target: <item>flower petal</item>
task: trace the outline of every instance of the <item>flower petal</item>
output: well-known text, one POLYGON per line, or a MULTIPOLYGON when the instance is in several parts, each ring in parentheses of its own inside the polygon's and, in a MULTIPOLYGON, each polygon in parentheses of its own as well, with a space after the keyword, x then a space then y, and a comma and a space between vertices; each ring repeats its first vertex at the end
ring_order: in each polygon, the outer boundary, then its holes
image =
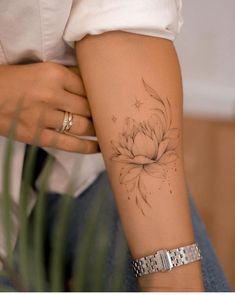
POLYGON ((119 142, 119 145, 124 148, 126 147, 127 143, 126 136, 123 134, 119 133, 119 140, 118 138, 119 142))
POLYGON ((145 183, 144 185, 144 181, 141 180, 141 174, 138 179, 138 182, 137 183, 140 195, 144 202, 151 207, 147 200, 148 193, 145 183))
POLYGON ((124 132, 126 136, 133 138, 135 136, 137 129, 137 122, 133 119, 128 117, 127 119, 126 117, 124 128, 124 132))
POLYGON ((144 165, 144 168, 145 172, 151 176, 158 178, 161 178, 165 176, 165 173, 163 169, 160 164, 156 163, 152 164, 144 165))
POLYGON ((176 161, 177 157, 178 159, 176 152, 174 151, 168 151, 166 152, 162 155, 162 156, 159 161, 160 164, 166 164, 176 161))
POLYGON ((134 143, 132 149, 132 153, 136 156, 143 155, 150 159, 153 159, 156 154, 156 145, 153 139, 148 136, 143 132, 139 131, 141 132, 138 132, 134 139, 134 143))
POLYGON ((133 164, 140 165, 142 165, 154 163, 157 161, 154 161, 144 156, 137 156, 133 158, 130 157, 125 155, 113 155, 111 159, 112 160, 117 162, 133 164))
POLYGON ((120 152, 118 148, 118 144, 113 144, 115 143, 111 141, 113 152, 115 155, 116 156, 120 154, 120 152))
POLYGON ((129 163, 132 163, 142 165, 149 164, 157 162, 155 161, 150 159, 144 156, 137 156, 132 159, 129 159, 129 163))
POLYGON ((116 155, 112 156, 111 160, 114 161, 120 162, 123 163, 128 163, 130 161, 130 157, 125 155, 116 155))
POLYGON ((146 155, 144 154, 145 148, 145 143, 146 137, 142 132, 138 132, 135 137, 134 139, 134 143, 132 148, 132 152, 135 156, 142 155, 146 155))
POLYGON ((157 159, 158 161, 166 150, 169 142, 169 141, 170 140, 166 139, 162 141, 159 145, 157 159))
POLYGON ((126 148, 118 147, 118 149, 120 153, 121 154, 130 157, 128 158, 133 158, 133 157, 130 151, 126 148))
POLYGON ((161 140, 162 142, 163 133, 165 129, 165 122, 163 116, 163 114, 158 112, 158 113, 153 114, 148 121, 149 125, 154 132, 156 136, 157 140, 157 141, 159 144, 161 140))
POLYGON ((127 143, 127 147, 130 152, 131 152, 133 144, 133 139, 130 137, 128 137, 127 143))
POLYGON ((143 166, 141 165, 127 165, 122 171, 120 175, 120 183, 123 184, 127 183, 135 179, 141 172, 143 168, 143 166))
POLYGON ((179 141, 179 130, 176 128, 171 128, 173 129, 169 129, 165 136, 165 139, 168 139, 169 141, 167 148, 167 150, 172 150, 176 149, 177 146, 179 141))

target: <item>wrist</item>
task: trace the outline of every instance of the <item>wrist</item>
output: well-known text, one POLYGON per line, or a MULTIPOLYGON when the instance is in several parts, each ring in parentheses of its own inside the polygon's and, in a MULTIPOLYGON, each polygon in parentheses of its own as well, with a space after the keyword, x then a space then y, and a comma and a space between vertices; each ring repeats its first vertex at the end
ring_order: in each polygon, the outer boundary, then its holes
POLYGON ((196 291, 200 292, 204 290, 202 273, 201 270, 201 261, 196 262, 172 269, 171 271, 165 272, 152 273, 138 278, 138 282, 141 290, 144 291, 167 291, 171 292, 176 291, 196 291))

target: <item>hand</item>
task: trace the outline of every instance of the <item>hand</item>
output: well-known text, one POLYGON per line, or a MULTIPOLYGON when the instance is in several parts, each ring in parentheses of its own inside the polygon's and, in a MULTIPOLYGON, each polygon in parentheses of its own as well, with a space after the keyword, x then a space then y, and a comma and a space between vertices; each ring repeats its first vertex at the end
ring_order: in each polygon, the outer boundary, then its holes
POLYGON ((79 138, 79 136, 95 136, 95 131, 91 119, 90 111, 83 84, 79 74, 61 65, 49 62, 24 65, 4 65, 0 66, 0 135, 7 137, 15 118, 16 122, 15 139, 18 141, 45 147, 51 147, 66 151, 83 153, 87 154, 97 152, 98 146, 97 141, 79 138), (60 133, 55 130, 60 129, 62 125, 65 111, 73 113, 73 125, 68 134, 60 133))

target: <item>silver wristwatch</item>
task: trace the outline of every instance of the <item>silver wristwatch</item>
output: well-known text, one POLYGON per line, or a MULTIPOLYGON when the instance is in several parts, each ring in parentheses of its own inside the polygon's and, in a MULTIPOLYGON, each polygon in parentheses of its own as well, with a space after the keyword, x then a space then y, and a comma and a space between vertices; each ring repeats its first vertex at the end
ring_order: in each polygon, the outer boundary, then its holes
POLYGON ((197 243, 193 244, 189 245, 169 250, 165 250, 167 249, 157 251, 155 254, 137 259, 132 261, 133 267, 136 277, 146 275, 155 272, 161 272, 170 271, 174 267, 179 266, 197 261, 203 258, 198 247, 197 243))

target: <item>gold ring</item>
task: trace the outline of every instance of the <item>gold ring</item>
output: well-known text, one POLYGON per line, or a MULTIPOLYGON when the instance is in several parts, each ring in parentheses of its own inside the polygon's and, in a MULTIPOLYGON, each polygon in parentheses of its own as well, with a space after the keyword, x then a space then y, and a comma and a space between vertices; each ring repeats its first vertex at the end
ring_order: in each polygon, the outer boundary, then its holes
POLYGON ((57 131, 61 132, 59 133, 64 133, 69 131, 73 125, 73 114, 69 112, 65 111, 64 113, 64 117, 62 127, 58 130, 57 131))
POLYGON ((65 131, 69 131, 73 125, 73 114, 69 112, 68 113, 68 119, 65 131))

